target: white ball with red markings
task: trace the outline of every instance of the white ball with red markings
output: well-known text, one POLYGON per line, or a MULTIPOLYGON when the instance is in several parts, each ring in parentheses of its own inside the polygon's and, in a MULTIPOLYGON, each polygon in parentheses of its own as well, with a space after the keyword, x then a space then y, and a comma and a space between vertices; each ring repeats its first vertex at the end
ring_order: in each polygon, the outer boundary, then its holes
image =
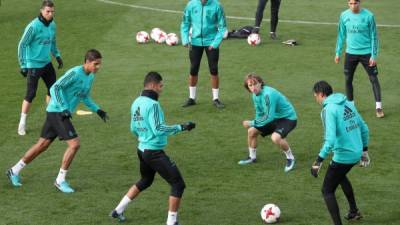
POLYGON ((259 34, 253 33, 249 35, 247 39, 248 44, 252 46, 256 46, 260 44, 261 43, 261 39, 259 34))
POLYGON ((136 39, 137 43, 146 43, 148 42, 150 38, 148 33, 144 31, 139 31, 136 35, 136 39))
POLYGON ((160 44, 165 42, 167 38, 167 36, 166 32, 162 31, 161 31, 158 36, 157 38, 156 36, 155 42, 160 44))
POLYGON ((277 223, 279 220, 281 212, 278 206, 274 204, 266 204, 262 209, 260 213, 262 219, 264 223, 270 224, 277 223))
POLYGON ((151 30, 150 37, 155 41, 158 39, 159 35, 162 31, 160 28, 154 28, 151 30))
POLYGON ((174 33, 169 33, 167 36, 166 40, 166 44, 170 46, 173 46, 178 44, 179 40, 178 36, 174 33))

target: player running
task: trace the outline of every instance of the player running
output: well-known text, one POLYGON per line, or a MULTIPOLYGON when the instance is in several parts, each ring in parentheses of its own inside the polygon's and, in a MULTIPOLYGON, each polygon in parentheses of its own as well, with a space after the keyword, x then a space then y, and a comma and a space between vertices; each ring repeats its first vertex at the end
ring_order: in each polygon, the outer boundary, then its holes
POLYGON ((66 72, 50 89, 51 98, 46 110, 47 112, 47 117, 42 129, 40 138, 25 154, 14 166, 7 171, 7 175, 11 183, 14 187, 18 187, 22 185, 20 179, 20 171, 48 148, 57 136, 62 140, 66 141, 68 146, 64 154, 59 173, 54 184, 61 192, 68 193, 74 192, 74 190, 65 179, 70 165, 75 155, 80 147, 80 140, 71 121, 71 114, 75 111, 77 106, 81 101, 94 112, 96 112, 105 122, 108 118, 107 113, 100 109, 98 105, 94 102, 90 96, 90 92, 95 74, 99 69, 101 65, 101 61, 102 57, 99 51, 92 49, 86 53, 83 65, 74 67, 66 72))
POLYGON ((287 160, 284 170, 286 172, 293 170, 295 165, 295 159, 291 149, 286 139, 287 135, 296 127, 297 121, 297 116, 294 108, 285 96, 275 89, 264 84, 262 78, 254 74, 248 74, 245 78, 244 83, 244 87, 251 93, 256 113, 254 120, 245 120, 242 124, 248 131, 248 143, 249 157, 238 162, 238 164, 243 165, 250 164, 256 162, 256 158, 257 138, 259 134, 263 137, 271 134, 271 139, 274 144, 278 145, 281 150, 285 153, 287 160))

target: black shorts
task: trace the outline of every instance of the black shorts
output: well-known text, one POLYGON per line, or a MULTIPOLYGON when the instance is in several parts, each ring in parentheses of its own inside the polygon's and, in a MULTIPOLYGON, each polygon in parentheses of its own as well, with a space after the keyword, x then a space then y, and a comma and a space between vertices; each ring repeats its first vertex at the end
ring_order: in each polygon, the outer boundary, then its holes
POLYGON ((43 126, 41 134, 41 137, 46 139, 53 140, 58 136, 60 140, 69 140, 78 137, 78 136, 69 118, 63 118, 60 112, 47 112, 47 115, 46 120, 43 126))
MULTIPOLYGON (((144 150, 144 152, 137 150, 137 154, 140 162, 140 171, 142 178, 153 180, 156 172, 165 180, 171 185, 173 185, 180 182, 184 183, 183 178, 175 162, 171 161, 169 157, 165 153, 163 150, 144 150)), ((175 197, 181 197, 180 195, 175 197)))
POLYGON ((56 82, 56 74, 53 66, 52 63, 48 63, 45 67, 41 68, 28 68, 27 81, 27 89, 25 98, 28 102, 32 102, 33 98, 36 96, 36 92, 38 87, 38 82, 40 78, 42 78, 47 88, 47 95, 50 96, 50 89, 52 85, 56 82))
POLYGON ((297 124, 297 120, 291 120, 283 118, 275 120, 261 127, 254 127, 261 132, 261 136, 265 137, 266 136, 271 134, 274 132, 279 133, 281 136, 281 138, 285 138, 296 126, 297 124))
POLYGON ((365 70, 369 76, 377 76, 378 74, 378 70, 377 65, 371 67, 369 66, 369 62, 371 55, 372 54, 360 55, 355 55, 347 53, 346 52, 344 67, 345 75, 353 77, 354 74, 357 67, 358 63, 361 63, 365 70))
POLYGON ((218 70, 219 52, 219 48, 210 50, 209 51, 208 46, 191 46, 189 52, 189 56, 191 64, 190 71, 190 75, 195 76, 197 76, 199 71, 201 61, 204 50, 205 51, 207 56, 210 74, 216 76, 218 75, 218 70))

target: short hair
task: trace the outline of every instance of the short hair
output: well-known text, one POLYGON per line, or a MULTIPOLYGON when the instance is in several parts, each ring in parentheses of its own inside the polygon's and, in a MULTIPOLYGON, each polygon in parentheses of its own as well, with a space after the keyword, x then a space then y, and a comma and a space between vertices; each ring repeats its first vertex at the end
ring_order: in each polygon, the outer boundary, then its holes
MULTIPOLYGON (((356 2, 360 2, 360 0, 355 0, 356 2)), ((350 0, 347 1, 349 2, 350 0)))
POLYGON ((86 52, 84 60, 85 62, 88 61, 90 62, 95 60, 97 59, 101 59, 102 57, 101 53, 97 50, 95 49, 91 49, 86 52))
POLYGON ((260 83, 262 87, 264 86, 264 82, 262 78, 259 76, 253 73, 250 73, 246 75, 244 80, 244 84, 243 84, 245 89, 250 92, 250 89, 248 87, 248 80, 252 80, 258 82, 256 83, 260 83))
POLYGON ((145 77, 144 82, 144 86, 145 88, 148 84, 153 83, 157 84, 161 82, 162 81, 162 77, 158 72, 153 71, 149 72, 145 77))
POLYGON ((314 93, 321 93, 326 96, 328 96, 332 94, 333 92, 333 90, 330 84, 327 82, 323 80, 315 83, 313 89, 314 93))
POLYGON ((42 2, 41 9, 42 9, 46 7, 54 7, 54 5, 53 1, 49 0, 45 0, 42 2))

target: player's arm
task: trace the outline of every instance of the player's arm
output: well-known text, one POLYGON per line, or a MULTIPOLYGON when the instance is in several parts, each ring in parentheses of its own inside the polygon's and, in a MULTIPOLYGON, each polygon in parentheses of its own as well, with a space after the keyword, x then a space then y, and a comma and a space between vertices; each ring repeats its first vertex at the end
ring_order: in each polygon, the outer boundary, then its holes
POLYGON ((339 19, 338 29, 337 32, 338 32, 336 45, 335 52, 335 62, 338 63, 341 56, 343 44, 345 40, 346 36, 346 28, 343 20, 343 16, 341 15, 339 19))
POLYGON ((378 53, 379 43, 377 35, 376 25, 375 20, 373 15, 372 14, 369 25, 370 30, 371 44, 371 60, 377 61, 376 60, 377 55, 378 53))
POLYGON ((56 35, 56 27, 54 24, 54 36, 51 43, 51 52, 53 56, 57 58, 57 57, 61 57, 59 49, 57 48, 56 35))
POLYGON ((25 68, 27 67, 26 62, 27 48, 33 39, 35 31, 34 27, 32 25, 28 25, 24 31, 24 32, 18 45, 18 57, 20 68, 25 68))
POLYGON ((90 86, 90 90, 89 90, 87 95, 82 99, 82 101, 91 111, 96 112, 101 108, 94 102, 94 101, 91 97, 91 88, 90 86))
MULTIPOLYGON (((273 94, 269 95, 266 95, 264 96, 266 105, 262 107, 264 111, 260 113, 264 116, 261 117, 251 121, 250 124, 251 127, 258 127, 271 122, 275 113, 277 101, 277 96, 273 94)), ((256 110, 258 110, 259 107, 256 107, 256 110)), ((256 111, 257 114, 261 112, 259 112, 256 111)))
POLYGON ((153 104, 150 109, 149 112, 149 121, 150 127, 153 132, 156 136, 166 136, 173 135, 183 130, 181 125, 166 125, 164 120, 162 116, 161 115, 162 112, 160 107, 159 104, 153 104))
POLYGON ((334 113, 329 108, 329 106, 327 106, 322 110, 321 115, 321 119, 323 124, 324 130, 324 143, 320 151, 319 155, 320 159, 324 160, 332 150, 334 146, 334 144, 336 140, 336 117, 334 113))
POLYGON ((189 43, 189 32, 191 24, 191 18, 189 5, 187 5, 183 13, 182 21, 181 25, 181 29, 182 45, 185 46, 186 46, 191 43, 189 43))
POLYGON ((66 100, 65 89, 72 85, 76 82, 78 75, 78 74, 73 71, 69 71, 68 73, 63 76, 53 85, 54 89, 54 96, 52 96, 56 102, 61 108, 64 112, 64 110, 69 110, 69 106, 67 101, 66 100))
POLYGON ((217 14, 217 26, 218 30, 217 34, 214 39, 214 40, 211 45, 213 49, 214 48, 218 48, 221 43, 223 39, 224 34, 227 28, 226 27, 226 20, 224 10, 222 6, 221 5, 218 7, 217 14))

